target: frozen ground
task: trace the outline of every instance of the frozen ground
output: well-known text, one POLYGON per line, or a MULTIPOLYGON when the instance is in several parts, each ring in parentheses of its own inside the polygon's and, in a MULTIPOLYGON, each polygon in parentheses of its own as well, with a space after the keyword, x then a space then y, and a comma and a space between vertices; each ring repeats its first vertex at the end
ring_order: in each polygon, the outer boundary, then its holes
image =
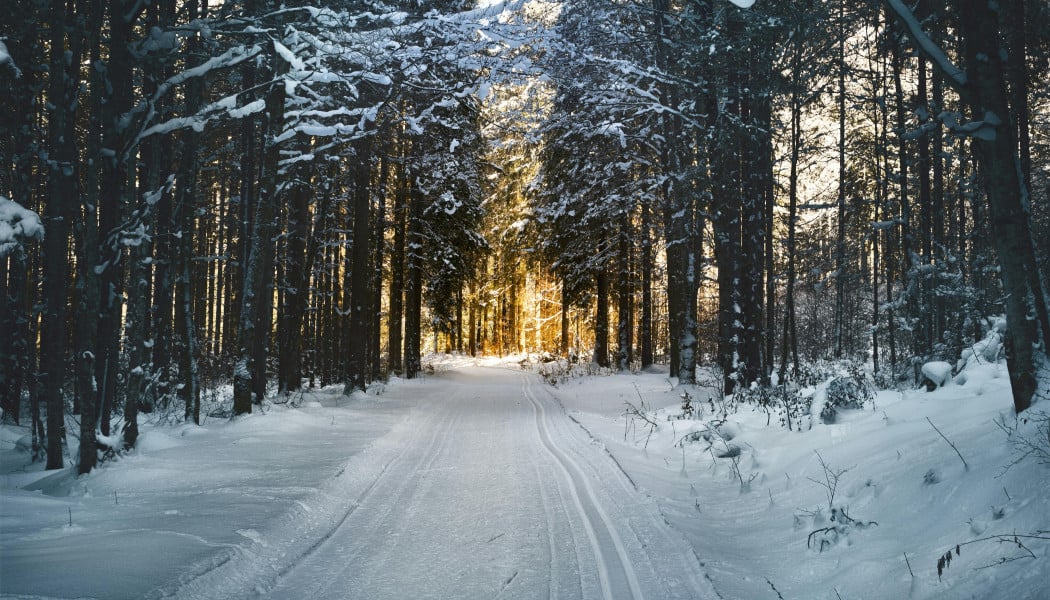
MULTIPOLYGON (((554 388, 513 364, 453 359, 437 362, 437 373, 345 399, 336 388, 307 394, 300 406, 275 405, 245 419, 208 421, 204 426, 147 426, 138 449, 84 477, 39 471, 16 442, 22 431, 4 427, 0 447, 0 596, 39 598, 645 598, 808 599, 987 598, 1050 599, 1050 491, 1050 468, 1030 457, 998 477, 1016 455, 994 418, 1013 424, 1004 367, 988 363, 934 392, 880 393, 875 409, 845 413, 836 425, 818 424, 801 434, 766 425, 767 413, 744 407, 704 441, 714 406, 704 401, 702 419, 673 420, 681 400, 665 374, 573 378, 554 388), (840 477, 833 506, 870 526, 845 528, 806 548, 810 532, 833 525, 817 452, 840 477), (938 579, 937 559, 958 543, 962 550, 938 579), (655 428, 624 410, 644 400, 655 428), (733 474, 733 458, 716 458, 725 445, 740 449, 736 467, 747 486, 733 474), (927 417, 958 447, 970 468, 932 428, 927 417)), ((1034 434, 1031 422, 1019 434, 1034 434)))

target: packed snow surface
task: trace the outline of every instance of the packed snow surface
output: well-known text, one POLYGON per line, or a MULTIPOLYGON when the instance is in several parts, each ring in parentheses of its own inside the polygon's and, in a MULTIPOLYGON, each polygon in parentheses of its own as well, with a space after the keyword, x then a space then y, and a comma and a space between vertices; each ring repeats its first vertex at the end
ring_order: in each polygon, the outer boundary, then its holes
POLYGON ((396 381, 347 398, 337 388, 315 391, 236 420, 210 418, 203 426, 146 424, 137 449, 78 479, 70 469, 47 473, 28 461, 25 428, 0 427, 0 596, 34 598, 368 598, 647 598, 806 599, 1050 598, 1050 468, 1031 457, 1016 464, 1017 450, 993 419, 1025 436, 1038 420, 1018 421, 1012 416, 1004 364, 983 362, 967 369, 967 380, 933 391, 879 392, 874 408, 842 412, 837 422, 800 432, 783 430, 764 410, 745 405, 724 415, 712 389, 688 388, 698 413, 681 420, 682 389, 663 373, 568 378, 554 387, 514 363, 482 363, 457 356, 440 362, 422 380, 396 381), (832 526, 833 509, 846 511, 856 523, 814 545, 812 532, 832 526), (829 502, 821 461, 840 475, 834 502, 829 502), (962 551, 938 577, 937 560, 959 543, 962 551), (931 423, 958 447, 967 467, 931 423))
POLYGON ((654 500, 636 491, 611 459, 570 419, 537 376, 509 369, 469 367, 391 386, 383 396, 345 399, 334 393, 309 395, 299 409, 275 408, 269 413, 203 427, 155 428, 146 432, 137 451, 78 480, 63 472, 25 484, 26 475, 7 475, 4 487, 2 592, 59 597, 292 598, 716 598, 688 541, 666 525, 654 500))

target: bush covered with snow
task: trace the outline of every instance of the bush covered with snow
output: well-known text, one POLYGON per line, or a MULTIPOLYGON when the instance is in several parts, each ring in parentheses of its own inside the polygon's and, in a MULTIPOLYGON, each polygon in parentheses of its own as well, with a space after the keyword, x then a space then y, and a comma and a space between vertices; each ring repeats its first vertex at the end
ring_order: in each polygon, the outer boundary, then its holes
POLYGON ((21 247, 21 241, 31 239, 42 240, 44 233, 43 225, 38 214, 3 196, 0 196, 0 257, 6 256, 21 247))
POLYGON ((875 396, 874 389, 860 365, 851 362, 846 369, 846 373, 836 376, 829 380, 824 388, 824 401, 820 413, 821 421, 826 424, 835 422, 840 411, 846 409, 861 409, 874 400, 875 396))

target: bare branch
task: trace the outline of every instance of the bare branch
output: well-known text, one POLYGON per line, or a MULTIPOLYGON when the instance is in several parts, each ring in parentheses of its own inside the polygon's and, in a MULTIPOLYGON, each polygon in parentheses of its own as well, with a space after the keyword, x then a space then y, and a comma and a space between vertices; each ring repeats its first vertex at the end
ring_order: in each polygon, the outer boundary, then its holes
POLYGON ((960 458, 964 465, 964 469, 967 471, 969 470, 969 466, 958 449, 957 448, 954 443, 949 440, 932 422, 927 416, 926 419, 937 433, 948 443, 960 458))

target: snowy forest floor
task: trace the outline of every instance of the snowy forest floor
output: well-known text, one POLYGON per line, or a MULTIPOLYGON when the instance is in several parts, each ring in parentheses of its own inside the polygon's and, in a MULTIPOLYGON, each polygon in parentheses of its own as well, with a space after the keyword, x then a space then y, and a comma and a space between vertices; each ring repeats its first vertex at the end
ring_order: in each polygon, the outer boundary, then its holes
MULTIPOLYGON (((1050 467, 1032 456, 1014 465, 1018 441, 1039 435, 1039 418, 1020 424, 1011 439, 993 421, 1014 427, 1005 364, 982 364, 937 391, 878 392, 873 408, 841 413, 838 422, 797 432, 784 429, 763 410, 745 404, 720 423, 710 389, 692 390, 698 418, 679 420, 680 395, 665 373, 575 377, 552 387, 513 363, 446 357, 432 360, 436 373, 415 381, 396 380, 347 399, 338 388, 309 392, 291 404, 265 404, 263 412, 235 420, 208 419, 203 426, 146 424, 137 449, 82 477, 30 463, 23 428, 0 427, 0 596, 42 598, 494 598, 710 598, 743 599, 1050 598, 1050 467), (938 577, 938 561, 950 549, 953 560, 938 577), (968 467, 932 425, 957 447, 968 467)), ((1050 410, 1043 401, 1032 414, 1050 410)))

